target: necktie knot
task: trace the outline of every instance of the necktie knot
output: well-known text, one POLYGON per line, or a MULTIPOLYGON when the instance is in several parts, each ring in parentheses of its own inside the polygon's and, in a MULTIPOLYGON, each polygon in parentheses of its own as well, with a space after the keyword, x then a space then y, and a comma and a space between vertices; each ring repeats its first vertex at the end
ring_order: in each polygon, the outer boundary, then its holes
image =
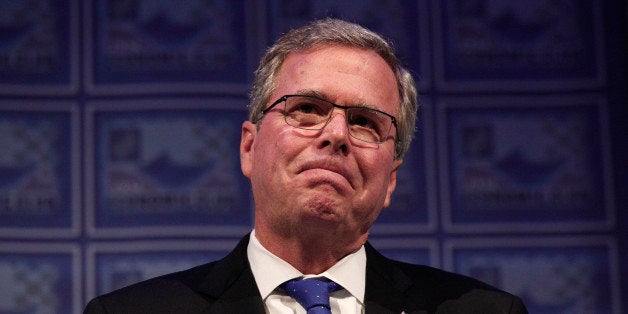
POLYGON ((335 282, 327 280, 324 278, 308 278, 310 279, 296 280, 291 280, 281 285, 285 291, 299 303, 302 307, 306 309, 308 314, 316 314, 320 313, 331 314, 329 299, 330 293, 341 289, 343 288, 335 282))

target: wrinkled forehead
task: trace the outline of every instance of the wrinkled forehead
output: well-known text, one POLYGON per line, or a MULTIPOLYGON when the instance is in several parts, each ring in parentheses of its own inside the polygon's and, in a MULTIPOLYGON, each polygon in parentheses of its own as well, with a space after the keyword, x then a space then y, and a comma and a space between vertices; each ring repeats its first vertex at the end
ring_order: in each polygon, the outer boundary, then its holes
POLYGON ((277 73, 275 83, 275 89, 270 101, 287 94, 302 94, 306 92, 341 105, 360 105, 378 109, 396 116, 399 104, 399 94, 395 74, 387 62, 375 51, 347 46, 322 45, 288 54, 277 73))

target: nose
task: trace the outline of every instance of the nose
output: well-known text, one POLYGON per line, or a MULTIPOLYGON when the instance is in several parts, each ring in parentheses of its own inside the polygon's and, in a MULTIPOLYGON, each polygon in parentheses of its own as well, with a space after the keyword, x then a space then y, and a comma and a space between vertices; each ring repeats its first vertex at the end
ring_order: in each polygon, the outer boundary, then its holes
POLYGON ((345 113, 336 108, 333 112, 326 125, 321 131, 319 138, 319 148, 323 149, 328 148, 335 152, 339 152, 344 155, 348 153, 350 148, 349 135, 349 131, 347 126, 345 113))

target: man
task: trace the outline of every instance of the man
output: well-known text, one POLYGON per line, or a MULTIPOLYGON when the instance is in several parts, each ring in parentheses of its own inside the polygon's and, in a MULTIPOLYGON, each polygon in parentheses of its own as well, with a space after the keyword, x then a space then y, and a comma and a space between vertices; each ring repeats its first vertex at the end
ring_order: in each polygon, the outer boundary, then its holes
POLYGON ((257 71, 251 97, 249 121, 243 122, 240 150, 242 172, 251 180, 255 204, 254 230, 224 259, 188 270, 149 280, 94 299, 86 308, 87 313, 306 313, 305 297, 295 294, 301 284, 329 285, 329 289, 312 297, 323 300, 307 313, 319 310, 340 313, 527 313, 519 298, 472 279, 424 266, 412 265, 390 260, 379 254, 366 242, 370 228, 382 209, 390 204, 396 181, 396 174, 413 136, 417 107, 416 92, 412 77, 400 64, 389 45, 377 35, 357 25, 328 18, 289 32, 268 50, 257 71))

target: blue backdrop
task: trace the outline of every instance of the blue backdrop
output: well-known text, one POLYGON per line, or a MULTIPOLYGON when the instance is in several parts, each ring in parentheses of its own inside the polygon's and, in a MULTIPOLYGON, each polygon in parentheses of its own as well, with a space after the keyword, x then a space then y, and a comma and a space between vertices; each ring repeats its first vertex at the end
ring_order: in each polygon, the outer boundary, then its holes
POLYGON ((461 0, 323 1, 299 0, 238 1, 98 0, 75 1, 39 0, 0 2, 0 285, 0 313, 79 313, 91 297, 138 281, 221 258, 252 228, 253 209, 249 181, 240 173, 238 149, 241 123, 246 119, 247 94, 257 62, 266 47, 287 30, 317 17, 340 17, 376 30, 390 39, 417 80, 421 96, 417 137, 400 171, 392 205, 384 211, 372 231, 371 242, 389 257, 433 266, 477 277, 523 298, 531 313, 621 313, 628 310, 628 235, 626 164, 627 46, 626 2, 619 0, 465 1, 461 0))

